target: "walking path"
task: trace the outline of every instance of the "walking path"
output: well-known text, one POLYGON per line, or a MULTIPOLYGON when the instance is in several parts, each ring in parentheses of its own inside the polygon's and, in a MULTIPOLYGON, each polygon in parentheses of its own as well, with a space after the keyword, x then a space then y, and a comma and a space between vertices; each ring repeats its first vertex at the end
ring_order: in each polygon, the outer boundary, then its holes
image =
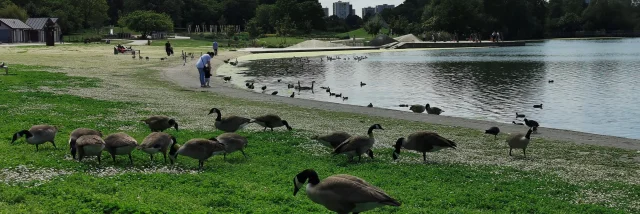
MULTIPOLYGON (((480 130, 484 130, 492 126, 496 126, 500 127, 502 133, 518 133, 523 131, 523 126, 454 117, 429 115, 395 110, 333 103, 303 99, 293 99, 286 96, 276 96, 265 94, 257 93, 233 87, 233 84, 223 84, 222 80, 214 75, 212 79, 212 87, 205 89, 199 88, 198 74, 193 65, 186 65, 167 68, 163 72, 164 78, 188 90, 201 91, 207 91, 233 97, 255 101, 270 102, 275 102, 307 108, 367 115, 421 122, 450 126, 462 127, 480 130)), ((534 136, 548 139, 566 141, 570 141, 581 144, 604 146, 635 150, 640 150, 640 140, 594 134, 565 130, 546 128, 539 128, 538 133, 534 136)), ((224 64, 223 59, 233 59, 238 58, 242 62, 242 57, 248 53, 238 52, 223 52, 212 60, 213 71, 217 71, 224 64)))

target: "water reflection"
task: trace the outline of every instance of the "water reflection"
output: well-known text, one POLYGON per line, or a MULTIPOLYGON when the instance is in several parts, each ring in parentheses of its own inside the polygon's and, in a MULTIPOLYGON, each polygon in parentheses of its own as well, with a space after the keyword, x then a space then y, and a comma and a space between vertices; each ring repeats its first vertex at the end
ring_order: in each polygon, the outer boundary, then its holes
POLYGON ((527 114, 529 118, 540 121, 542 126, 635 138, 640 138, 640 133, 634 133, 640 121, 640 95, 635 93, 638 88, 640 44, 639 38, 618 40, 568 41, 551 41, 520 47, 397 52, 366 53, 367 59, 360 61, 353 60, 354 55, 340 55, 340 60, 328 61, 323 56, 299 59, 258 60, 242 64, 238 68, 245 78, 255 81, 257 86, 268 85, 268 91, 278 90, 281 95, 289 95, 295 90, 287 88, 287 83, 296 83, 300 81, 303 86, 310 86, 312 81, 316 81, 315 92, 303 91, 296 94, 296 98, 312 99, 363 106, 372 103, 377 107, 404 110, 398 104, 429 104, 445 109, 445 115, 510 123, 515 117, 515 112, 527 114), (329 96, 319 86, 329 86, 334 93, 340 93, 350 98, 346 100, 329 96), (544 109, 532 109, 533 104, 544 104, 544 109), (368 83, 360 88, 360 82, 368 83), (549 83, 550 78, 556 82, 549 83))

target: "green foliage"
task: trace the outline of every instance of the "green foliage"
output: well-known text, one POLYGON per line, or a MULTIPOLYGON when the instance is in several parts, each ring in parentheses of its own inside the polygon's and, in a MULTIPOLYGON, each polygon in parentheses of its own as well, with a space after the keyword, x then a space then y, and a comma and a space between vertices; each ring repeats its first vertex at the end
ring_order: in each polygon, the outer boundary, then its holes
POLYGON ((364 26, 364 30, 369 34, 374 36, 378 34, 382 28, 382 25, 381 20, 378 15, 368 21, 364 26))
POLYGON ((249 35, 251 38, 255 38, 259 37, 262 33, 262 28, 256 18, 252 18, 247 24, 246 29, 249 34, 249 35))
POLYGON ((128 14, 121 19, 120 24, 126 26, 130 29, 140 32, 144 37, 154 31, 173 31, 173 23, 171 19, 168 15, 156 13, 152 11, 135 11, 128 14))
POLYGON ((20 7, 9 1, 5 1, 7 2, 0 2, 0 17, 5 18, 18 19, 22 21, 26 21, 28 17, 27 11, 24 9, 20 7))

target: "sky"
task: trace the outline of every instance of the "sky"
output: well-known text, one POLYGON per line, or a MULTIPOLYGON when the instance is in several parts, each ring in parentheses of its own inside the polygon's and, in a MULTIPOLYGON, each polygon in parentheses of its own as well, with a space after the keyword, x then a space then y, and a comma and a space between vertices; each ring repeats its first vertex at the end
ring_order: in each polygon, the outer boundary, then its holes
MULTIPOLYGON (((356 10, 356 15, 363 17, 362 16, 362 8, 371 6, 374 7, 377 5, 387 4, 389 5, 393 5, 397 6, 404 2, 404 0, 342 0, 340 1, 346 2, 350 2, 355 10, 356 10)), ((333 2, 337 2, 339 0, 320 0, 320 4, 321 2, 323 9, 324 7, 329 8, 329 15, 333 15, 333 2)))

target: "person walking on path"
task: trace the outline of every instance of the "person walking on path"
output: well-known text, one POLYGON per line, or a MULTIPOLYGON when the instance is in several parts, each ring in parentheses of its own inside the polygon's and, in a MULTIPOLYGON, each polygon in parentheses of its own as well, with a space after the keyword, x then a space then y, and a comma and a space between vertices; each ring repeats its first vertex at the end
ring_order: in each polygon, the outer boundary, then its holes
POLYGON ((60 32, 59 40, 60 44, 64 44, 63 34, 61 33, 60 32))
POLYGON ((214 56, 217 56, 218 54, 218 44, 216 40, 215 42, 214 40, 213 45, 214 56))
POLYGON ((169 56, 173 55, 173 49, 169 41, 168 40, 165 44, 165 49, 168 57, 169 56))
POLYGON ((200 83, 202 88, 208 87, 206 81, 206 74, 205 67, 208 66, 210 70, 211 68, 211 60, 213 56, 214 52, 206 52, 208 53, 202 55, 196 64, 196 68, 198 69, 199 73, 199 77, 200 83))

